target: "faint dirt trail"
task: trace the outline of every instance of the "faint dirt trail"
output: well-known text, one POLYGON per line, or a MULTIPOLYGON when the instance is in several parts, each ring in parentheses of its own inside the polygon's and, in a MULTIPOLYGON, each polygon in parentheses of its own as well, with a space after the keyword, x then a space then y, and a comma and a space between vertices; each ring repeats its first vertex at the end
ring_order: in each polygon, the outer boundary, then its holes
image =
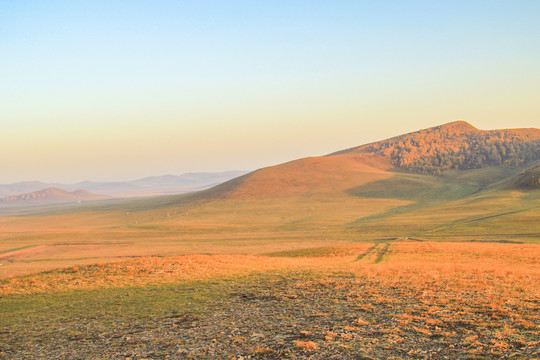
POLYGON ((19 248, 8 250, 0 253, 0 259, 4 260, 14 258, 22 258, 30 256, 40 252, 50 246, 47 245, 32 245, 19 248))
POLYGON ((455 220, 449 223, 443 224, 437 227, 433 228, 434 229, 428 232, 434 233, 474 223, 487 221, 492 219, 529 211, 539 209, 540 206, 536 206, 528 208, 509 211, 505 212, 497 213, 491 215, 485 216, 479 218, 471 219, 468 218, 455 220))
POLYGON ((533 210, 540 208, 540 206, 536 206, 534 207, 528 208, 500 213, 492 215, 461 222, 464 224, 467 224, 486 220, 498 217, 505 216, 528 211, 533 210))

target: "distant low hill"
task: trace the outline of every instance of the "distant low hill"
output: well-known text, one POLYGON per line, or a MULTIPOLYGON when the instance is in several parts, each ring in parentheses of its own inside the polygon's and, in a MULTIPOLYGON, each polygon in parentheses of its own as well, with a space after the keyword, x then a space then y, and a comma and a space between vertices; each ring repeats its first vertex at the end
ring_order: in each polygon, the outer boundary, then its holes
POLYGON ((108 198, 108 196, 94 194, 84 190, 78 190, 71 192, 52 187, 34 192, 0 198, 0 206, 22 206, 47 203, 47 204, 54 203, 62 203, 82 201, 102 200, 108 198))
POLYGON ((44 182, 38 181, 25 181, 11 184, 4 184, 0 185, 0 198, 15 195, 21 194, 28 193, 52 187, 52 185, 44 182))
POLYGON ((174 194, 202 190, 216 185, 246 173, 245 171, 226 171, 228 172, 208 173, 187 173, 180 175, 169 175, 149 177, 132 181, 110 182, 97 182, 87 181, 74 184, 48 183, 37 181, 29 181, 10 184, 0 185, 0 197, 30 193, 48 188, 53 187, 67 191, 74 191, 80 189, 84 189, 91 192, 102 194, 114 197, 126 197, 174 194))

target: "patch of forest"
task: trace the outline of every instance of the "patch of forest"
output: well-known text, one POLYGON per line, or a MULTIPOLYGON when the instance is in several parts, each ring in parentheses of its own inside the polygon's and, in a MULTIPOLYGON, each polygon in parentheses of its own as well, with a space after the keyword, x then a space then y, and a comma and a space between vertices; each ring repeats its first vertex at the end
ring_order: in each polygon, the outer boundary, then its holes
POLYGON ((496 130, 486 131, 478 130, 472 127, 468 128, 445 126, 440 126, 433 128, 427 129, 359 147, 355 151, 367 151, 383 155, 391 159, 395 166, 414 172, 438 174, 445 170, 452 169, 466 170, 501 165, 519 166, 540 159, 540 137, 536 131, 518 130, 496 130))

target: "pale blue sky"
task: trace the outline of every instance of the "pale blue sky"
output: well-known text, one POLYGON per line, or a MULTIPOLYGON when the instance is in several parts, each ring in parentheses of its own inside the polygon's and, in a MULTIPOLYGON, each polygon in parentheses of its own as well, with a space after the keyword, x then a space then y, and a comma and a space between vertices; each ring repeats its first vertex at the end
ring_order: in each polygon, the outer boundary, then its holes
POLYGON ((214 171, 256 168, 311 155, 319 155, 403 133, 456 120, 465 120, 480 128, 540 127, 540 1, 277 1, 267 2, 241 1, 19 1, 0 1, 0 116, 3 135, 0 144, 0 183, 37 179, 47 181, 112 180, 191 171, 214 171))

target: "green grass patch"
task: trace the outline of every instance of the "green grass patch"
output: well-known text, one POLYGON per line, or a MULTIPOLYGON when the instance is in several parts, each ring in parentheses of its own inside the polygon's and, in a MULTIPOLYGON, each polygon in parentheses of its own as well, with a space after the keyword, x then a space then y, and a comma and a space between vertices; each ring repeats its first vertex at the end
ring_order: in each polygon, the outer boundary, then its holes
POLYGON ((439 185, 443 180, 440 178, 433 176, 418 175, 412 174, 396 173, 395 175, 387 179, 376 181, 347 190, 349 194, 360 197, 379 198, 409 200, 412 198, 417 198, 425 195, 435 186, 439 185))
POLYGON ((212 303, 225 288, 220 282, 195 282, 193 283, 158 285, 139 287, 98 289, 88 290, 77 290, 54 293, 14 295, 5 296, 0 299, 0 323, 4 326, 23 324, 30 322, 49 323, 54 326, 54 322, 62 322, 66 316, 77 318, 93 317, 98 316, 104 321, 110 318, 114 322, 124 318, 145 318, 158 316, 167 316, 186 309, 192 312, 202 311, 212 303))
POLYGON ((95 290, 77 290, 54 293, 19 295, 11 295, 0 298, 0 342, 7 348, 13 349, 24 343, 36 343, 54 341, 55 334, 59 332, 74 338, 81 337, 86 339, 99 338, 99 334, 109 334, 121 331, 125 327, 133 328, 138 323, 158 323, 171 319, 178 321, 190 321, 219 307, 228 298, 231 284, 234 280, 222 280, 216 281, 206 281, 138 287, 101 289, 95 290))

